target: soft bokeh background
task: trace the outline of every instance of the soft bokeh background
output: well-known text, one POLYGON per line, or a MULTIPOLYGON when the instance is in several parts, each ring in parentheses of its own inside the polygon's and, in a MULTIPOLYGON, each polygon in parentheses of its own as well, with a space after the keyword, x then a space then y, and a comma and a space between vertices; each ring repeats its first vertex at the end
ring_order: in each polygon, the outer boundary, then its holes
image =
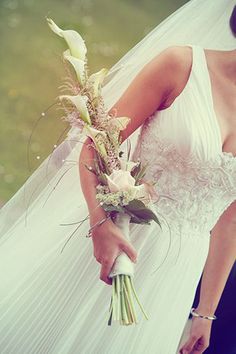
POLYGON ((0 205, 4 204, 20 187, 32 172, 52 150, 60 135, 67 125, 60 118, 63 114, 53 107, 41 121, 33 135, 30 150, 30 159, 31 171, 29 171, 27 160, 27 145, 34 123, 43 111, 54 102, 56 97, 59 93, 59 87, 65 75, 65 68, 62 62, 62 53, 66 48, 65 43, 50 30, 44 16, 50 16, 61 28, 78 30, 85 40, 88 50, 88 61, 91 73, 97 71, 103 67, 109 68, 132 47, 159 23, 178 8, 188 1, 186 0, 24 0, 0 0, 0 36, 1 40, 0 61, 0 205))

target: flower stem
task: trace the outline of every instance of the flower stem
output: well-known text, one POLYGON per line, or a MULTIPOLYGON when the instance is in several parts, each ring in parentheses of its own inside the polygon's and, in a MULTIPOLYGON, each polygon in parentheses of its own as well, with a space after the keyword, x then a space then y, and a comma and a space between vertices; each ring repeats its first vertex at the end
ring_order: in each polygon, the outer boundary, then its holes
POLYGON ((119 275, 121 276, 121 296, 122 312, 122 324, 126 325, 129 324, 128 318, 127 315, 125 302, 124 293, 124 276, 123 274, 119 275))
POLYGON ((132 298, 130 298, 129 294, 126 288, 126 286, 124 286, 124 290, 126 303, 127 312, 129 320, 129 324, 135 323, 134 322, 134 317, 132 311, 131 302, 132 304, 132 298))
POLYGON ((133 281, 131 277, 130 280, 130 282, 133 292, 138 303, 146 319, 148 320, 148 317, 140 301, 139 300, 138 296, 134 287, 133 281))
POLYGON ((120 316, 120 275, 118 275, 114 278, 116 278, 117 290, 117 320, 119 320, 120 316))
POLYGON ((131 277, 127 276, 125 278, 125 283, 127 291, 127 295, 129 296, 129 304, 131 308, 131 311, 133 319, 135 323, 138 323, 137 319, 137 315, 135 309, 132 297, 132 289, 130 283, 130 278, 131 277))
POLYGON ((116 285, 116 280, 114 277, 113 280, 112 290, 113 306, 113 310, 114 316, 113 314, 114 320, 117 320, 117 317, 115 309, 116 309, 117 304, 117 300, 116 285))

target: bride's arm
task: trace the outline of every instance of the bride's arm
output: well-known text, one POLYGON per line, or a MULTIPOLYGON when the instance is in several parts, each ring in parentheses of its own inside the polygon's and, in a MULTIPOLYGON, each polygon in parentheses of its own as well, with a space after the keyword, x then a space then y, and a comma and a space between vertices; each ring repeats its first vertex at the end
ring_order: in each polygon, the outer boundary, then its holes
POLYGON ((210 247, 201 282, 200 297, 198 308, 199 312, 214 314, 225 286, 229 274, 236 259, 236 201, 231 204, 221 216, 211 232, 210 247))
MULTIPOLYGON (((117 111, 117 116, 127 116, 132 119, 125 130, 121 132, 122 141, 129 137, 143 122, 165 102, 167 98, 172 97, 183 83, 189 74, 190 68, 187 71, 183 56, 187 54, 178 46, 176 47, 170 47, 163 51, 148 63, 144 67, 135 78, 115 105, 111 108, 111 112, 115 107, 117 111)), ((92 236, 94 247, 94 255, 97 261, 102 264, 100 279, 111 285, 111 283, 107 276, 120 250, 126 252, 133 261, 136 257, 136 252, 130 243, 123 238, 119 229, 109 219, 100 226, 93 229, 92 236)), ((93 225, 104 218, 105 214, 104 210, 99 205, 96 199, 96 186, 98 183, 96 176, 85 168, 84 163, 93 166, 93 162, 94 156, 93 149, 89 148, 90 139, 87 139, 81 151, 79 162, 79 168, 82 190, 88 206, 90 218, 90 224, 93 225)))
MULTIPOLYGON (((236 201, 231 204, 221 216, 211 232, 210 246, 201 281, 200 298, 196 311, 201 314, 206 315, 213 315, 216 310, 232 267, 236 259, 236 201)), ((208 347, 212 322, 209 320, 194 317, 192 323, 190 337, 188 341, 182 349, 186 349, 186 353, 191 353, 194 346, 198 342, 203 344, 199 344, 199 350, 204 350, 208 347)))
MULTIPOLYGON (((180 86, 187 81, 190 70, 190 66, 186 71, 186 61, 182 60, 186 57, 186 53, 181 47, 173 46, 164 50, 152 60, 141 70, 115 105, 111 108, 110 112, 115 108, 117 111, 117 116, 127 116, 131 118, 130 122, 127 126, 125 130, 121 131, 122 142, 129 137, 145 120, 149 116, 171 97, 174 97, 180 86)), ((105 215, 102 208, 96 207, 98 204, 95 197, 95 187, 98 183, 97 177, 85 168, 84 163, 93 166, 94 155, 93 150, 88 147, 91 141, 87 138, 81 151, 78 164, 83 192, 88 206, 91 218, 95 221, 105 215)))

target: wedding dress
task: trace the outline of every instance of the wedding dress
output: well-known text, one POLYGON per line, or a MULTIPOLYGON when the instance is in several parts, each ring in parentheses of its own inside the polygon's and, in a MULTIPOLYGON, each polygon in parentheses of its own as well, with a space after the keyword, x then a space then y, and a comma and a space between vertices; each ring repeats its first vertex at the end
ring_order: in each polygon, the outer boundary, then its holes
MULTIPOLYGON (((61 253, 62 248, 75 225, 60 225, 80 220, 87 215, 87 209, 78 180, 78 166, 74 164, 57 186, 47 202, 46 213, 43 200, 32 206, 27 215, 23 215, 0 239, 0 354, 37 354, 41 353, 60 354, 116 354, 120 353, 135 354, 175 354, 194 299, 195 291, 205 264, 209 248, 210 232, 223 212, 236 198, 236 157, 231 153, 222 151, 221 137, 213 102, 210 77, 204 50, 200 45, 190 45, 192 52, 192 68, 186 86, 169 108, 156 112, 146 120, 141 129, 133 157, 149 163, 145 180, 157 180, 156 190, 160 197, 154 207, 161 221, 162 229, 154 222, 150 225, 130 224, 130 240, 138 252, 138 261, 135 267, 134 282, 141 301, 148 315, 147 321, 139 311, 139 324, 130 326, 122 326, 115 322, 107 326, 111 287, 99 279, 101 265, 94 259, 92 240, 85 237, 88 230, 88 221, 84 222, 61 253)), ((67 160, 78 161, 76 147, 71 153, 67 160)))

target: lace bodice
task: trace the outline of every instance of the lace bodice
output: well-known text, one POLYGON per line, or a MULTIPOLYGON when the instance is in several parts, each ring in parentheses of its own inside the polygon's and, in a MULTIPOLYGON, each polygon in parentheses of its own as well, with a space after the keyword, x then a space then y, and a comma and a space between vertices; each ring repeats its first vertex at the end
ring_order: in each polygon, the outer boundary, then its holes
MULTIPOLYGON (((189 103, 185 112, 182 108, 183 103, 187 104, 189 95, 191 94, 194 83, 197 77, 192 74, 191 81, 182 93, 167 111, 158 111, 146 120, 141 129, 133 157, 137 160, 138 156, 143 164, 148 164, 145 180, 157 182, 155 188, 160 197, 156 206, 172 226, 187 232, 195 232, 200 235, 211 230, 224 211, 236 198, 236 158, 230 153, 219 151, 215 134, 209 135, 214 132, 214 127, 209 127, 199 118, 201 114, 189 103), (203 128, 212 130, 205 132, 212 138, 204 141, 204 137, 196 133, 203 128), (186 125, 184 119, 187 115, 188 123, 191 118, 191 123, 197 124, 196 128, 191 124, 191 131, 186 125), (206 153, 210 151, 208 143, 214 153, 210 156, 206 153), (174 120, 178 120, 176 127, 174 125, 174 120), (186 131, 186 140, 182 137, 186 131)), ((209 119, 207 110, 202 106, 204 120, 209 119)), ((196 98, 196 91, 193 96, 196 98)))
POLYGON ((212 229, 223 212, 236 198, 236 159, 229 153, 221 154, 217 159, 206 161, 200 160, 198 156, 190 153, 188 157, 183 157, 177 150, 174 144, 170 144, 158 134, 158 120, 149 121, 143 126, 136 152, 143 164, 148 164, 147 172, 145 178, 146 181, 157 181, 155 188, 160 197, 156 205, 157 209, 163 214, 172 225, 174 224, 183 230, 185 227, 194 231, 200 232, 204 231, 208 232, 212 229))

